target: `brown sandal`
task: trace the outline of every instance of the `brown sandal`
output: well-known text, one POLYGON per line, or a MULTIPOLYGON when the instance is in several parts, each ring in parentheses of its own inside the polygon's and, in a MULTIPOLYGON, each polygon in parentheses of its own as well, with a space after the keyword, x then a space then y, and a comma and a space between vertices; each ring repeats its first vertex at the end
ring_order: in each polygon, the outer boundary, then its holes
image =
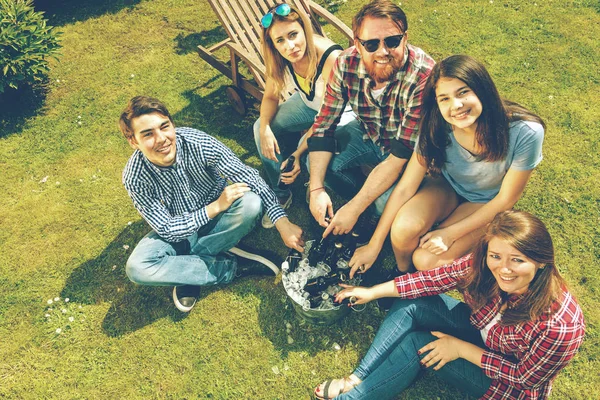
POLYGON ((325 381, 320 385, 315 388, 314 394, 316 399, 321 400, 328 400, 333 399, 341 394, 345 393, 351 390, 361 382, 357 378, 353 378, 352 376, 349 377, 345 377, 341 379, 343 383, 335 394, 329 392, 329 388, 332 383, 335 379, 329 379, 325 381), (324 385, 322 395, 317 392, 320 392, 319 386, 324 385))

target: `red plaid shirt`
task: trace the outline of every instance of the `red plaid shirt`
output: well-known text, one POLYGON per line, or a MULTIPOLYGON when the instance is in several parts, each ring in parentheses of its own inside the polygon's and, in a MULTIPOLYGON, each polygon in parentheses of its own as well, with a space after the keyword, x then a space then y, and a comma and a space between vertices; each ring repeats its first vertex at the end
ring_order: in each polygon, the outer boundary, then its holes
MULTIPOLYGON (((495 325, 490 329, 486 342, 487 346, 481 360, 483 372, 492 379, 492 383, 482 399, 546 399, 551 392, 552 382, 560 370, 565 367, 577 351, 583 341, 585 325, 582 312, 578 304, 569 292, 564 289, 562 299, 556 302, 553 308, 555 312, 551 315, 544 315, 533 321, 512 326, 495 325)), ((456 287, 457 283, 469 270, 472 264, 472 257, 468 255, 449 264, 432 270, 409 274, 396 278, 396 286, 401 298, 414 298, 443 293, 456 287)), ((493 299, 481 309, 472 312, 470 319, 472 325, 481 331, 498 313, 502 304, 500 297, 493 299)), ((523 296, 511 296, 508 301, 508 306, 521 300, 523 296)), ((472 304, 469 293, 463 293, 465 301, 468 305, 472 304)))
POLYGON ((312 137, 308 139, 309 151, 328 151, 332 153, 335 149, 334 132, 347 103, 349 104, 361 122, 366 132, 364 140, 371 140, 381 148, 382 155, 390 152, 400 158, 410 158, 418 135, 423 89, 428 76, 434 64, 434 60, 419 48, 407 44, 404 54, 403 67, 385 88, 379 102, 373 99, 370 88, 372 81, 366 70, 359 53, 353 46, 340 54, 335 63, 328 81, 322 106, 315 120, 312 137))

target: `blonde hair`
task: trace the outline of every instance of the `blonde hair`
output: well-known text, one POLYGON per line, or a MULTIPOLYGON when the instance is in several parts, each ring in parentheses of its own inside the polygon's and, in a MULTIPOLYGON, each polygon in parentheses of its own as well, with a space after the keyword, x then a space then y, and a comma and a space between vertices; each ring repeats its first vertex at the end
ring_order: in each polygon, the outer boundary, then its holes
POLYGON ((315 77, 318 63, 317 52, 314 42, 314 32, 311 24, 307 16, 297 11, 294 7, 290 5, 291 11, 287 16, 280 16, 273 12, 273 21, 269 27, 262 30, 261 46, 266 68, 266 79, 272 79, 275 84, 276 92, 281 93, 285 88, 285 71, 287 62, 275 47, 270 35, 270 31, 275 24, 280 21, 294 22, 297 21, 303 29, 306 40, 306 52, 305 56, 308 56, 308 67, 305 79, 311 87, 315 77))

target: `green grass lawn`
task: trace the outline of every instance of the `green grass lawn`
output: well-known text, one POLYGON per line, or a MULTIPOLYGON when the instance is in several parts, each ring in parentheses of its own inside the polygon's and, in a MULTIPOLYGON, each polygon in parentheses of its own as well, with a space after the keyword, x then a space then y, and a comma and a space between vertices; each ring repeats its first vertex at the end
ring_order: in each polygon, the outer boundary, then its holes
MULTIPOLYGON (((0 110, 0 188, 0 395, 4 399, 141 399, 166 398, 255 399, 306 399, 322 379, 349 374, 366 351, 384 315, 373 306, 329 328, 309 326, 297 318, 280 284, 269 278, 245 278, 222 288, 204 288, 199 304, 188 316, 177 311, 170 300, 170 288, 139 287, 128 281, 123 266, 132 249, 148 229, 132 205, 120 181, 122 169, 132 151, 117 129, 117 118, 130 97, 141 94, 159 97, 169 106, 177 125, 199 128, 222 140, 247 164, 260 168, 252 138, 252 125, 258 114, 255 104, 244 118, 235 114, 224 94, 228 80, 201 60, 194 51, 197 44, 209 46, 225 37, 206 1, 174 0, 66 0, 37 2, 48 9, 47 18, 63 32, 61 61, 53 64, 44 105, 35 109, 0 110), (293 343, 287 343, 286 322, 290 322, 293 343)), ((534 109, 548 123, 543 158, 517 207, 537 214, 548 225, 556 244, 558 265, 581 303, 587 321, 587 337, 579 354, 555 381, 552 399, 600 399, 599 325, 600 319, 600 197, 599 138, 600 7, 596 0, 485 1, 481 0, 448 1, 416 0, 401 2, 409 18, 409 40, 437 59, 464 52, 486 63, 502 95, 534 109)), ((399 397, 403 399, 461 399, 464 395, 428 375, 399 397)), ((313 234, 318 232, 303 201, 303 186, 297 183, 291 219, 313 234)), ((253 245, 287 253, 276 232, 258 227, 248 240, 253 245)), ((322 3, 348 24, 365 0, 336 1, 322 3)))

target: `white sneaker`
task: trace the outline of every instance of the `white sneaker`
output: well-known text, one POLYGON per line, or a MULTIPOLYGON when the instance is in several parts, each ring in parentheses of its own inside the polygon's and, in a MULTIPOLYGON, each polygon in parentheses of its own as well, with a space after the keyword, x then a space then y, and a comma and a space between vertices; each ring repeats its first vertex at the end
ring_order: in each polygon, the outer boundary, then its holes
MULTIPOLYGON (((262 227, 266 229, 269 229, 274 227, 274 225, 271 220, 266 211, 262 218, 261 223, 262 227)), ((289 208, 291 206, 292 200, 292 194, 290 191, 290 196, 286 199, 284 203, 281 203, 281 199, 280 202, 281 205, 284 210, 289 208)))
POLYGON ((272 262, 264 257, 241 249, 237 247, 232 247, 229 252, 239 257, 254 261, 264 265, 270 269, 276 276, 279 272, 279 268, 272 262))
POLYGON ((184 285, 179 286, 175 286, 173 289, 172 295, 174 303, 177 309, 183 312, 189 312, 195 305, 197 301, 200 291, 200 286, 184 285))

